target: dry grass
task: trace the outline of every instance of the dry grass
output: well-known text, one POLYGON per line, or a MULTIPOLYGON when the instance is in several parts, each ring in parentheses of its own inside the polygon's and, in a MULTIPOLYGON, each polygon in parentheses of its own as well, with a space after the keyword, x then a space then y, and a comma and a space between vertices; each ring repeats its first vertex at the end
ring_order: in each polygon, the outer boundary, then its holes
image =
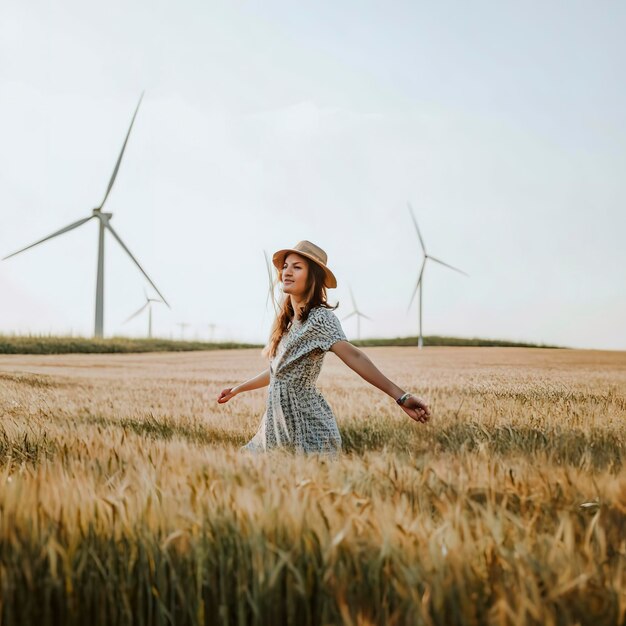
POLYGON ((626 624, 626 353, 503 348, 366 348, 366 352, 391 379, 429 399, 435 416, 429 426, 413 423, 393 402, 328 354, 318 385, 337 414, 346 452, 339 460, 297 457, 278 452, 258 458, 236 452, 255 431, 265 406, 265 390, 242 395, 223 406, 214 401, 220 389, 253 375, 265 366, 258 350, 104 355, 0 356, 0 624, 338 624, 626 624))

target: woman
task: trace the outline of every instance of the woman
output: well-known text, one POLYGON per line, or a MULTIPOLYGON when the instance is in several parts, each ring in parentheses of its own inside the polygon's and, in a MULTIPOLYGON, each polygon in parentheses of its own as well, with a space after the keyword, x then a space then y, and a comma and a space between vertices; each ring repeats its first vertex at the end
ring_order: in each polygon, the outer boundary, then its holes
POLYGON ((266 409, 257 433, 241 450, 259 452, 282 447, 305 453, 317 452, 335 454, 341 450, 341 437, 331 408, 315 386, 325 353, 330 350, 363 378, 395 399, 409 417, 419 422, 428 422, 431 410, 423 400, 405 392, 382 374, 364 353, 347 341, 338 319, 326 300, 326 289, 337 287, 336 277, 326 265, 327 255, 321 248, 306 240, 298 243, 294 248, 279 250, 272 257, 285 295, 272 328, 268 345, 263 349, 263 355, 269 357, 270 367, 257 376, 235 387, 222 390, 217 401, 222 404, 242 392, 270 386, 266 409))

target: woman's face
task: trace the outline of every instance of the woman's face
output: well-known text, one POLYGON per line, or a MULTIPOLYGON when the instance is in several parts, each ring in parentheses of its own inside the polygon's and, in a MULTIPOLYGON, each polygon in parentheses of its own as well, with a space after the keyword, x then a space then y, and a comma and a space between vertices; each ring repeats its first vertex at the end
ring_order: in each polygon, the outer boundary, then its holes
POLYGON ((290 295, 299 296, 305 292, 306 283, 308 275, 308 263, 305 258, 295 253, 289 253, 285 258, 282 270, 282 274, 283 292, 290 295))

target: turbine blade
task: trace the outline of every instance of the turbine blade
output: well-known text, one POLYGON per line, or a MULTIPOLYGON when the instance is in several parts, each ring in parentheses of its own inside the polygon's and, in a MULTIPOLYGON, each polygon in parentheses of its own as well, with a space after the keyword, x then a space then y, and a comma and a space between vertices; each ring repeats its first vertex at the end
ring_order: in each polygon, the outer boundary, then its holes
POLYGON ((361 318, 362 317, 371 321, 371 318, 368 316, 359 312, 358 314, 359 314, 361 318))
POLYGON ((274 289, 272 267, 269 258, 265 250, 263 250, 264 255, 265 259, 268 276, 268 291, 266 299, 266 303, 265 307, 267 308, 267 305, 271 296, 274 310, 276 310, 276 305, 273 297, 273 293, 274 289))
POLYGON ((354 311, 353 312, 343 318, 342 317, 342 321, 344 321, 348 319, 357 313, 358 312, 354 311))
POLYGON ((419 227, 413 211, 412 207, 410 203, 407 203, 411 217, 418 235, 421 246, 424 254, 426 255, 426 250, 425 246, 419 227))
POLYGON ((263 251, 264 255, 266 264, 266 267, 268 274, 269 283, 272 284, 273 282, 272 266, 269 258, 267 253, 264 249, 263 251))
POLYGON ((142 92, 138 103, 133 116, 125 139, 120 153, 113 172, 107 189, 103 200, 100 206, 101 210, 106 201, 114 183, 119 169, 126 146, 141 102, 145 92, 142 92))
POLYGON ((430 256, 429 257, 430 259, 447 267, 453 270, 463 274, 466 276, 470 276, 467 273, 442 261, 434 257, 430 256))
POLYGON ((146 302, 143 306, 124 321, 123 324, 127 323, 129 321, 139 315, 144 309, 148 307, 149 303, 150 302, 146 302))
POLYGON ((416 284, 407 309, 407 313, 409 310, 419 286, 422 279, 423 274, 425 267, 426 260, 425 258, 422 264, 420 273, 416 284))
POLYGON ((41 239, 34 243, 11 254, 3 258, 5 260, 22 252, 57 236, 74 229, 77 228, 88 221, 94 217, 93 214, 92 216, 77 221, 41 239))
POLYGON ((136 265, 145 277, 162 299, 165 304, 170 308, 171 308, 169 304, 164 297, 133 255, 110 224, 111 223, 106 222, 105 226, 114 237, 136 265))

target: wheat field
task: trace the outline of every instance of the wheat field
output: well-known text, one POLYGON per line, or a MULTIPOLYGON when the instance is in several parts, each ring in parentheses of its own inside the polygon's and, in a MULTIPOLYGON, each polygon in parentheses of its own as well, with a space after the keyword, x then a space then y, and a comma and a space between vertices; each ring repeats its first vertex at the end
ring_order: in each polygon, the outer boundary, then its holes
POLYGON ((318 384, 338 419, 345 450, 339 459, 296 456, 278 451, 259 457, 237 451, 255 432, 265 407, 266 389, 240 395, 222 406, 215 402, 220 390, 253 376, 267 366, 257 349, 180 353, 0 356, 0 625, 107 624, 409 625, 626 624, 626 352, 508 348, 376 348, 363 349, 389 378, 430 401, 433 417, 428 425, 415 423, 391 400, 328 353, 318 384))

